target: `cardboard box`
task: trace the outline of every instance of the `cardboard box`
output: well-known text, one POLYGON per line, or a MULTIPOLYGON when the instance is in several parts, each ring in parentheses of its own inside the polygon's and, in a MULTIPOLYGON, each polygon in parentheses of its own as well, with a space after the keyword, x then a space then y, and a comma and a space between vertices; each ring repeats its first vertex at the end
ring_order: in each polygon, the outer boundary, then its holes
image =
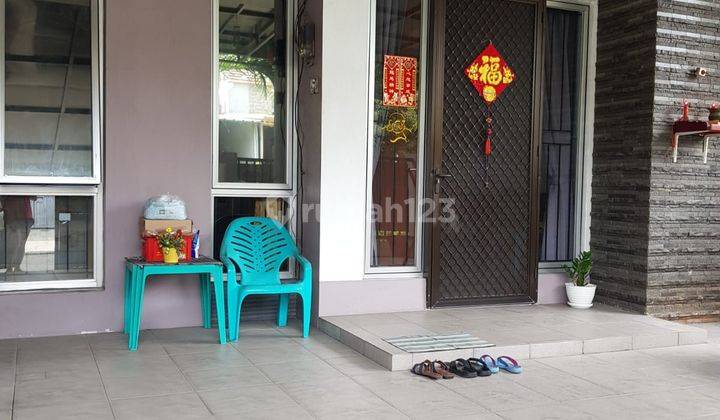
POLYGON ((143 236, 147 231, 159 233, 165 230, 169 227, 175 230, 181 230, 185 233, 192 233, 193 225, 191 219, 181 220, 157 220, 140 218, 140 235, 143 236))

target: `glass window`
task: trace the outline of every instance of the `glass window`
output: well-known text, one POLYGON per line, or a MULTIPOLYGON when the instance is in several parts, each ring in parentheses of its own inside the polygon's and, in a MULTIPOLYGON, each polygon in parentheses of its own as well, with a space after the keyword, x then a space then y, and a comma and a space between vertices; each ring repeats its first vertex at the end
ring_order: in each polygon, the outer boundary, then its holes
POLYGON ((286 23, 287 1, 255 0, 249 3, 232 0, 219 0, 218 27, 218 61, 217 112, 218 116, 216 157, 217 167, 217 183, 239 183, 288 184, 289 142, 287 136, 287 117, 286 23))
POLYGON ((372 181, 371 187, 370 256, 370 267, 412 267, 417 265, 417 239, 416 207, 421 182, 418 178, 418 158, 423 140, 419 105, 421 101, 420 82, 422 75, 422 54, 423 4, 422 0, 377 0, 375 36, 373 129, 371 141, 372 153, 369 164, 372 181))
MULTIPOLYGON (((291 33, 288 15, 294 9, 294 2, 283 0, 213 0, 217 10, 216 26, 217 70, 215 87, 217 124, 213 140, 214 160, 213 197, 213 254, 218 259, 223 237, 229 224, 238 217, 268 217, 281 221, 290 232, 294 232, 291 214, 294 207, 295 186, 292 180, 295 169, 293 158, 293 137, 288 128, 293 118, 292 80, 287 77, 293 75, 291 56, 288 49, 293 44, 288 38, 291 33)), ((282 268, 285 278, 290 278, 294 269, 288 261, 282 268)))
POLYGON ((583 16, 582 12, 549 8, 547 14, 545 82, 541 164, 541 182, 540 201, 541 231, 540 262, 568 261, 572 259, 576 250, 576 217, 578 202, 577 192, 578 171, 582 169, 581 155, 578 148, 582 146, 583 136, 580 115, 582 96, 581 85, 583 66, 582 28, 583 16))
POLYGON ((1 195, 0 203, 0 282, 27 282, 92 279, 94 263, 93 246, 93 197, 83 196, 51 196, 1 195))
POLYGON ((72 177, 93 177, 93 100, 91 4, 89 0, 76 0, 71 2, 28 0, 4 0, 5 41, 4 54, 4 174, 9 176, 72 177))
POLYGON ((0 0, 0 18, 4 41, 0 45, 3 59, 0 63, 0 103, 4 109, 0 116, 0 291, 97 287, 102 285, 102 230, 101 226, 102 204, 100 170, 100 91, 99 18, 100 0, 49 1, 45 0, 0 0))

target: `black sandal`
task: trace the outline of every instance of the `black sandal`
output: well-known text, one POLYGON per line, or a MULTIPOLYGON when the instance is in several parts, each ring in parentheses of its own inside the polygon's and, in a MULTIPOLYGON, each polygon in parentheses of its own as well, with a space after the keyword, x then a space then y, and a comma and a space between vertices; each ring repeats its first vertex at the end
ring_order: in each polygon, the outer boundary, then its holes
POLYGON ((477 372, 472 367, 467 360, 463 359, 457 359, 447 364, 450 366, 450 371, 458 376, 465 378, 472 378, 477 377, 477 372))
POLYGON ((467 361, 472 369, 474 369, 478 376, 484 377, 493 375, 488 366, 481 360, 476 358, 469 358, 467 361))

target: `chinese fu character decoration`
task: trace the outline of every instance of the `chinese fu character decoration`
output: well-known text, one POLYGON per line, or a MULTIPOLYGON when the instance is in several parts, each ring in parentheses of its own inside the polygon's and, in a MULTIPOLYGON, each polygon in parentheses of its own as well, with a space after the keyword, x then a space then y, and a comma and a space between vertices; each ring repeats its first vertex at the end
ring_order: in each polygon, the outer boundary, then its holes
POLYGON ((406 107, 416 107, 417 101, 417 91, 416 87, 417 71, 417 59, 413 57, 409 57, 389 55, 385 55, 384 59, 383 74, 383 106, 406 107))
POLYGON ((493 103, 501 94, 515 79, 515 74, 491 42, 486 47, 465 70, 466 75, 479 94, 482 96, 488 108, 489 115, 486 118, 487 127, 484 151, 486 156, 490 155, 492 151, 491 139, 493 122, 491 106, 493 103))

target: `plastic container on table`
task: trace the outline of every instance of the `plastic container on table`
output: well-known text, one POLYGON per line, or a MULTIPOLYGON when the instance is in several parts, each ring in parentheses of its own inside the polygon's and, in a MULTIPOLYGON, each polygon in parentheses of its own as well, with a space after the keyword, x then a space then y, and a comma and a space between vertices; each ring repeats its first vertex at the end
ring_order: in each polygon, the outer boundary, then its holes
MULTIPOLYGON (((142 256, 145 261, 150 262, 163 262, 164 260, 162 251, 155 236, 147 236, 143 237, 142 250, 142 256)), ((180 253, 179 261, 187 261, 191 260, 191 253, 193 237, 193 234, 184 234, 183 237, 185 245, 183 249, 180 253)))
POLYGON ((185 202, 177 196, 167 194, 148 199, 144 208, 144 219, 165 220, 183 220, 187 219, 187 214, 185 202))

